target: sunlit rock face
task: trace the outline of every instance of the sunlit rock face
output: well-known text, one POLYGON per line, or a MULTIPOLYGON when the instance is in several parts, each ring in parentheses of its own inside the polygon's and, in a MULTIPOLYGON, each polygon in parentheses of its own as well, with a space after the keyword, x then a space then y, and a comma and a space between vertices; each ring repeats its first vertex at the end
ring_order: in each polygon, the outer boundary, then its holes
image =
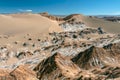
POLYGON ((110 66, 115 65, 119 66, 118 62, 119 63, 120 62, 119 57, 120 57, 119 54, 120 54, 119 49, 120 48, 119 43, 115 44, 110 44, 106 46, 105 46, 102 48, 93 46, 86 50, 82 52, 81 52, 72 59, 75 63, 79 65, 79 67, 87 69, 90 69, 94 67, 99 67, 100 68, 110 65, 110 66))
POLYGON ((26 67, 22 65, 20 66, 15 69, 11 71, 12 70, 6 70, 8 69, 4 70, 4 68, 0 73, 0 80, 38 80, 36 77, 36 76, 35 72, 27 68, 27 65, 26 67))

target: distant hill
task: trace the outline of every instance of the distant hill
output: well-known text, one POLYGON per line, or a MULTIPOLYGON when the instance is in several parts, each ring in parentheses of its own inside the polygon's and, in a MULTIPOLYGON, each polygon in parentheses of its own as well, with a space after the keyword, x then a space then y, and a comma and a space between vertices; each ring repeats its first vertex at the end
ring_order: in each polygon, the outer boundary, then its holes
POLYGON ((70 15, 64 18, 64 20, 69 21, 67 20, 72 20, 73 19, 77 21, 81 21, 87 25, 87 26, 91 27, 96 28, 100 27, 104 29, 105 31, 113 33, 120 33, 120 24, 116 22, 113 22, 102 19, 92 16, 86 16, 78 14, 74 14, 70 15))

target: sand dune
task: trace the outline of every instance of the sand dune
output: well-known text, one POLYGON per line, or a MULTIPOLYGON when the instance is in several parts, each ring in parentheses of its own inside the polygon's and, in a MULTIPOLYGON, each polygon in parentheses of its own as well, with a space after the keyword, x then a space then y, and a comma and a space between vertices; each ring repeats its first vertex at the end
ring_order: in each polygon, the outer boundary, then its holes
POLYGON ((22 33, 26 32, 29 33, 27 32, 36 33, 36 32, 43 33, 48 33, 52 31, 57 31, 57 32, 61 30, 57 23, 58 22, 52 21, 46 18, 36 14, 11 14, 9 15, 0 15, 0 33, 8 34, 11 33, 16 33, 14 34, 18 33, 22 33), (52 29, 50 28, 53 27, 52 29))

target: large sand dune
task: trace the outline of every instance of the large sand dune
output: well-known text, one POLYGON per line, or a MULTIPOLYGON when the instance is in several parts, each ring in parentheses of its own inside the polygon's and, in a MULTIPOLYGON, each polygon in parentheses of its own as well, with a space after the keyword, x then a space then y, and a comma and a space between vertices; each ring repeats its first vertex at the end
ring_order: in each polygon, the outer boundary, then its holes
POLYGON ((15 34, 18 33, 23 33, 25 32, 30 33, 28 32, 35 33, 37 32, 42 33, 48 33, 52 31, 57 31, 57 32, 61 30, 57 23, 58 22, 52 21, 46 18, 36 14, 11 14, 9 15, 0 15, 0 33, 8 34, 12 33, 10 34, 15 33, 15 34))

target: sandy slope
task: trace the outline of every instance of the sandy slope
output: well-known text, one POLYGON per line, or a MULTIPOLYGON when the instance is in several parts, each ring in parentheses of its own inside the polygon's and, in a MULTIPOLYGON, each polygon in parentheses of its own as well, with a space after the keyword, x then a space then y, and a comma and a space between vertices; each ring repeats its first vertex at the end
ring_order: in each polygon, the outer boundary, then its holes
POLYGON ((26 32, 29 33, 29 32, 33 33, 37 32, 42 33, 47 33, 53 31, 60 31, 60 29, 57 23, 57 22, 54 21, 54 22, 46 18, 36 14, 12 14, 8 15, 0 15, 0 33, 8 34, 11 33, 11 34, 14 33, 12 34, 16 33, 14 34, 18 33, 22 33, 26 32), (53 28, 51 30, 51 27, 55 27, 53 28))
POLYGON ((82 15, 77 14, 75 15, 71 15, 66 18, 67 19, 76 19, 78 21, 82 21, 83 22, 88 26, 96 28, 101 27, 107 32, 116 33, 120 33, 120 24, 116 22, 106 21, 102 19, 99 19, 94 17, 90 17, 82 15))
MULTIPOLYGON (((25 43, 29 44, 33 49, 32 45, 37 42, 38 42, 37 39, 42 39, 50 32, 54 32, 52 31, 57 32, 62 31, 62 30, 59 26, 57 22, 58 21, 53 21, 38 14, 31 14, 25 13, 27 14, 8 14, 4 15, 0 14, 0 46, 6 45, 10 48, 14 50, 15 49, 20 49, 22 48, 24 43, 25 43), (27 39, 31 38, 32 40, 30 41, 27 39), (17 40, 17 45, 13 42, 16 42, 17 40)), ((30 48, 29 45, 27 48, 31 49, 30 48)))
POLYGON ((106 20, 95 18, 85 17, 84 19, 87 25, 89 25, 89 26, 97 28, 97 27, 101 27, 108 32, 115 33, 120 33, 120 24, 116 22, 104 21, 106 20))

